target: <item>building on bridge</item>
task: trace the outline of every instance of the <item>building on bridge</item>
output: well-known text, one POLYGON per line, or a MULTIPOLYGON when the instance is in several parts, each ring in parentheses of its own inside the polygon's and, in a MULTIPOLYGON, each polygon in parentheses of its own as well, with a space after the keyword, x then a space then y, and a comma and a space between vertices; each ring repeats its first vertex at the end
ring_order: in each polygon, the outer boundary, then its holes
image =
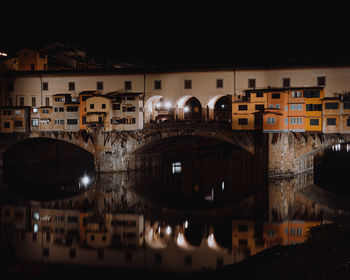
POLYGON ((276 132, 289 131, 300 132, 309 131, 318 132, 322 131, 322 100, 324 96, 324 87, 282 87, 280 88, 250 89, 245 91, 245 95, 241 100, 233 101, 232 118, 232 128, 235 130, 261 130, 265 132, 276 132))
MULTIPOLYGON (((144 94, 144 105, 142 109, 144 123, 170 121, 207 121, 232 122, 232 107, 237 118, 233 117, 237 121, 241 119, 240 124, 233 124, 233 129, 253 129, 255 120, 259 126, 259 121, 264 120, 277 121, 269 127, 274 131, 286 129, 285 121, 286 117, 282 108, 270 110, 270 115, 259 116, 260 109, 268 100, 262 101, 257 99, 250 105, 241 103, 248 106, 246 112, 235 110, 236 103, 232 106, 232 102, 246 102, 247 90, 254 94, 254 91, 271 88, 286 88, 295 89, 297 95, 299 87, 304 94, 301 98, 288 96, 287 104, 293 108, 288 110, 288 130, 322 131, 322 97, 313 97, 304 92, 306 88, 324 88, 320 93, 327 97, 333 97, 338 93, 348 92, 350 87, 350 65, 322 65, 290 66, 266 68, 258 67, 245 68, 241 67, 191 68, 160 68, 140 69, 142 68, 105 70, 98 69, 79 72, 65 71, 20 71, 7 73, 2 80, 0 91, 2 105, 15 106, 29 106, 34 107, 53 106, 53 99, 56 94, 70 94, 72 99, 80 97, 79 93, 97 92, 102 95, 115 91, 127 93, 136 92, 144 94), (301 110, 301 105, 305 106, 305 116, 299 114, 301 110), (248 113, 249 118, 237 116, 248 113), (243 120, 248 118, 248 124, 243 120)), ((80 108, 80 113, 79 125, 80 129, 87 129, 83 118, 86 117, 80 108)))

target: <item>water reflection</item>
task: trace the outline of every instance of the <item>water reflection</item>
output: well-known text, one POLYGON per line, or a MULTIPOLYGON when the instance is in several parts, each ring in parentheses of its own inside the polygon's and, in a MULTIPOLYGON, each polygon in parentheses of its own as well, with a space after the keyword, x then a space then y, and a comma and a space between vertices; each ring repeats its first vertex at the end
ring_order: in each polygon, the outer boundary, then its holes
MULTIPOLYGON (((304 173, 290 178, 270 180, 255 186, 251 184, 254 180, 241 178, 239 182, 249 181, 249 184, 233 184, 232 180, 238 176, 237 170, 224 178, 220 173, 215 179, 216 188, 210 200, 205 199, 213 182, 201 182, 203 188, 196 189, 194 182, 199 182, 197 174, 191 181, 187 175, 191 174, 186 168, 197 169, 201 160, 191 161, 197 156, 197 152, 178 161, 169 152, 165 157, 165 163, 160 167, 127 172, 107 173, 92 175, 82 168, 74 174, 74 193, 70 193, 70 197, 30 200, 30 196, 19 195, 19 191, 37 189, 37 183, 20 183, 20 188, 12 188, 9 184, 18 182, 11 170, 4 170, 4 180, 10 173, 15 179, 0 181, 1 215, 1 250, 9 252, 18 260, 33 263, 50 263, 154 269, 185 272, 219 267, 237 262, 273 246, 297 244, 305 241, 309 228, 331 220, 338 215, 350 212, 349 201, 335 196, 315 185, 313 173, 304 173), (185 175, 179 183, 186 182, 185 188, 180 191, 169 188, 169 177, 172 173, 185 175), (185 164, 172 166, 172 162, 185 164)), ((230 164, 230 159, 209 152, 210 157, 217 162, 230 164)), ((246 169, 248 176, 253 175, 248 157, 244 156, 246 169)), ((74 164, 70 166, 66 163, 66 171, 60 174, 73 173, 74 164)))
POLYGON ((96 178, 95 187, 68 199, 44 201, 34 201, 19 199, 11 204, 5 202, 1 206, 1 215, 2 247, 12 247, 17 259, 29 262, 113 266, 181 271, 197 271, 205 267, 213 268, 237 262, 272 246, 294 244, 302 242, 306 239, 309 228, 324 222, 325 206, 309 199, 299 192, 310 185, 312 174, 303 174, 291 179, 270 182, 268 186, 268 205, 266 209, 269 219, 265 220, 255 219, 254 213, 263 209, 253 209, 264 204, 255 202, 258 197, 252 196, 231 205, 227 205, 201 209, 177 209, 163 206, 157 202, 150 201, 138 193, 132 185, 138 184, 144 176, 141 171, 139 175, 129 173, 109 174, 99 174, 96 178), (320 209, 324 209, 320 217, 320 209))

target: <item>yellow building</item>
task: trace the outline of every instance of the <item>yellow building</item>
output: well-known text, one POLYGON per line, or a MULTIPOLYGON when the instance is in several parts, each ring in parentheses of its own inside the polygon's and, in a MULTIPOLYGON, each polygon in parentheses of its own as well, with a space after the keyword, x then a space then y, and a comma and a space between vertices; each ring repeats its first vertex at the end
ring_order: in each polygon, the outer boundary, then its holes
POLYGON ((265 242, 261 239, 256 238, 255 229, 255 222, 246 220, 232 220, 232 247, 235 261, 239 261, 244 259, 249 256, 254 255, 266 248, 265 242))
POLYGON ((104 128, 104 131, 110 131, 111 129, 111 103, 112 105, 111 99, 108 98, 101 95, 97 96, 95 96, 89 97, 86 101, 86 119, 87 129, 91 128, 98 127, 104 128))
POLYGON ((91 90, 89 91, 84 91, 79 94, 79 124, 80 130, 86 130, 87 126, 86 121, 87 112, 86 105, 86 101, 88 98, 99 94, 99 91, 95 90, 91 90))
POLYGON ((18 58, 18 70, 21 71, 36 71, 47 70, 48 68, 47 59, 47 55, 27 48, 26 48, 17 52, 18 58))
POLYGON ((26 106, 7 106, 3 107, 0 107, 0 132, 3 133, 26 132, 30 131, 29 120, 29 113, 30 107, 26 106))
POLYGON ((241 100, 232 102, 232 130, 247 130, 262 129, 262 115, 256 113, 264 111, 267 105, 267 93, 263 91, 257 90, 254 91, 250 90, 246 90, 246 96, 241 100))
POLYGON ((306 112, 305 121, 305 129, 306 131, 310 131, 321 132, 322 130, 322 100, 324 97, 324 88, 322 87, 317 87, 311 88, 306 89, 303 90, 303 96, 305 99, 306 112))

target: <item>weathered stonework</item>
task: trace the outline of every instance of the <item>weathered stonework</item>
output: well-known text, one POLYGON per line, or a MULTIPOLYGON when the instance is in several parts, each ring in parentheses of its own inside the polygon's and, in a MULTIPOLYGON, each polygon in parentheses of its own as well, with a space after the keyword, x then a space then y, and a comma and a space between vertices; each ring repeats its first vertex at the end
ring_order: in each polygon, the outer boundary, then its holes
POLYGON ((270 178, 277 177, 287 177, 313 170, 313 158, 315 154, 336 144, 350 141, 350 134, 333 134, 311 133, 298 133, 284 132, 282 133, 273 133, 269 134, 269 141, 268 148, 269 146, 268 156, 269 160, 268 171, 268 175, 270 178))

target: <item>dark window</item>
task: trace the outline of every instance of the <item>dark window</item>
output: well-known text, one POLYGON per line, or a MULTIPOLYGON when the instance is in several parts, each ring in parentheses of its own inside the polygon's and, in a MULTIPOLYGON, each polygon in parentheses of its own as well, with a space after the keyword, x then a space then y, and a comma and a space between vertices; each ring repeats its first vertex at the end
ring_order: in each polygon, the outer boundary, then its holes
POLYGON ((8 104, 9 106, 13 106, 13 99, 11 95, 8 99, 8 104))
POLYGON ((321 76, 317 77, 317 85, 320 86, 325 86, 326 84, 326 77, 324 76, 321 76))
POLYGON ((325 109, 338 109, 338 103, 336 102, 329 102, 325 103, 325 109))
POLYGON ((35 70, 35 65, 33 64, 31 64, 31 69, 32 71, 35 70))
POLYGON ((14 91, 14 82, 8 82, 8 91, 14 91))
POLYGON ((131 252, 127 252, 125 255, 125 258, 126 262, 132 262, 132 253, 131 252))
POLYGON ((75 82, 69 82, 68 85, 68 90, 70 91, 74 91, 75 89, 75 82))
POLYGON ((350 102, 344 102, 343 105, 344 109, 350 109, 350 102))
POLYGON ((94 109, 94 104, 90 104, 90 109, 94 109))
POLYGON ((154 89, 159 90, 161 89, 161 81, 159 80, 155 80, 154 83, 154 89))
POLYGON ((97 259, 99 260, 103 260, 104 258, 104 251, 102 249, 98 249, 97 252, 97 259))
POLYGON ((311 126, 318 125, 319 125, 319 119, 310 119, 310 124, 311 126))
POLYGON ((86 116, 82 116, 82 124, 86 124, 86 116))
POLYGON ((78 112, 78 106, 67 106, 67 112, 78 112))
POLYGON ((264 110, 264 104, 258 104, 256 105, 255 106, 255 110, 264 110))
POLYGON ((191 266, 192 264, 192 256, 185 256, 184 260, 184 264, 187 266, 191 266))
POLYGON ((304 91, 303 93, 305 98, 320 98, 320 91, 318 91, 312 90, 314 91, 304 91))
POLYGON ((67 221, 69 223, 78 223, 78 216, 68 216, 67 221))
POLYGON ((238 231, 241 232, 248 232, 248 225, 242 224, 241 223, 238 227, 238 231))
POLYGON ((132 82, 130 81, 125 81, 124 84, 124 89, 127 90, 131 90, 132 88, 132 82))
POLYGON ((49 248, 43 248, 43 256, 45 257, 49 257, 49 251, 50 253, 49 248))
POLYGON ((239 245, 240 246, 246 247, 248 243, 248 240, 246 239, 239 239, 239 243, 238 241, 239 245))
POLYGON ((77 125, 78 123, 78 119, 67 119, 67 124, 70 125, 77 125))
POLYGON ((216 87, 219 88, 223 88, 223 79, 217 79, 216 82, 216 87))
POLYGON ((97 90, 103 90, 103 82, 102 81, 98 81, 97 83, 96 81, 96 86, 97 90))
POLYGON ((42 89, 46 91, 48 90, 48 82, 43 82, 42 85, 42 89))
POLYGON ((155 254, 155 264, 161 264, 162 262, 162 255, 160 254, 155 254))
POLYGON ((127 112, 135 112, 135 110, 136 110, 134 106, 130 107, 127 107, 127 112))
POLYGON ((238 120, 238 124, 241 125, 247 125, 248 123, 248 119, 246 118, 239 118, 238 120))
POLYGON ((256 97, 263 97, 263 92, 258 92, 257 94, 256 92, 256 97))
POLYGON ((238 110, 247 110, 248 108, 248 106, 246 105, 239 105, 238 108, 238 110))
POLYGON ((256 79, 248 79, 248 87, 251 88, 255 88, 256 86, 256 79))
POLYGON ((322 111, 322 104, 306 104, 306 111, 322 111))
POLYGON ((135 100, 135 97, 133 96, 128 96, 127 95, 126 100, 132 101, 130 100, 135 100))
POLYGON ((336 125, 336 119, 334 118, 327 118, 327 125, 333 126, 336 125))
POLYGON ((50 106, 50 99, 51 98, 47 97, 45 99, 45 106, 50 106))
POLYGON ((32 97, 32 107, 36 107, 36 97, 32 97))
POLYGON ((24 106, 24 97, 20 97, 20 106, 24 106))
POLYGON ((120 110, 120 103, 114 103, 113 106, 113 110, 120 110))
POLYGON ((348 118, 347 121, 347 126, 350 126, 350 118, 348 118))
POLYGON ((283 87, 290 87, 290 78, 283 78, 283 87))
POLYGON ((102 104, 102 109, 106 109, 106 104, 102 104))
POLYGON ((280 93, 272 93, 271 98, 274 99, 280 99, 280 93))
POLYGON ((184 83, 184 89, 191 89, 192 87, 192 80, 185 80, 184 83))
POLYGON ((22 127, 23 126, 23 122, 21 121, 15 121, 14 124, 15 127, 22 127))
POLYGON ((69 253, 69 257, 73 259, 76 257, 76 249, 74 248, 70 248, 69 253))
POLYGON ((10 128, 10 122, 4 122, 4 128, 10 128))
POLYGON ((216 262, 216 266, 219 267, 223 267, 224 261, 222 258, 217 258, 216 262))

